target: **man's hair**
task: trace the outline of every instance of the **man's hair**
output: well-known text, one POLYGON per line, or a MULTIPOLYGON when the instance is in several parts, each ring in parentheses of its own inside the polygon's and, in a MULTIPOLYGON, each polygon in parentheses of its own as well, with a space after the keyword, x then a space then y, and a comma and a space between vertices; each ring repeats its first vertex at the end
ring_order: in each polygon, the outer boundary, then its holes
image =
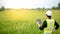
POLYGON ((50 19, 51 19, 51 16, 45 15, 50 19))

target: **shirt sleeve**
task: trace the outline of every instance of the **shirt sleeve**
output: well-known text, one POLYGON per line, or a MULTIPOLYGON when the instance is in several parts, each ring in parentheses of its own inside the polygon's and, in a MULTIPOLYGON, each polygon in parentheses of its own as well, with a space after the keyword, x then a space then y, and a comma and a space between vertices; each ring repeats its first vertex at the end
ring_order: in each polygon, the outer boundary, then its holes
POLYGON ((42 25, 42 26, 39 27, 40 30, 42 30, 47 27, 47 23, 46 20, 45 20, 42 25))
POLYGON ((55 29, 57 30, 59 28, 59 24, 55 21, 55 29))

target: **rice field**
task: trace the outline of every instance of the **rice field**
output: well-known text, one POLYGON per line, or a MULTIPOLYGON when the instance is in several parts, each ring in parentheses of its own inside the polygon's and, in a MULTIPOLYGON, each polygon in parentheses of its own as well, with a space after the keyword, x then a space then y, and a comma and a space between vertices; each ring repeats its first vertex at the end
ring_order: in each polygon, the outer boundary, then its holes
MULTIPOLYGON (((6 10, 2 12, 0 12, 0 34, 43 34, 43 31, 39 30, 39 28, 36 23, 36 19, 39 18, 42 20, 42 24, 43 22, 46 18, 45 11, 46 13, 46 10, 42 11, 44 10, 6 10)), ((52 10, 53 14, 52 18, 54 18, 58 23, 60 25, 60 10, 52 10)), ((54 30, 54 34, 60 34, 60 26, 59 28, 59 29, 55 31, 54 30)))

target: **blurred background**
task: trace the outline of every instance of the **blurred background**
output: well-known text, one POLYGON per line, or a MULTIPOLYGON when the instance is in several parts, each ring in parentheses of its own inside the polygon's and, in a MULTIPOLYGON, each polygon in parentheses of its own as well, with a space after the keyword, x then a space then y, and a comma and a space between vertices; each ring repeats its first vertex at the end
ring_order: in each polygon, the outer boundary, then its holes
MULTIPOLYGON (((37 18, 41 19, 42 23, 43 23, 43 22, 46 18, 45 13, 47 10, 51 10, 53 13, 52 19, 53 17, 58 23, 60 25, 60 0, 0 0, 0 34, 43 34, 43 31, 39 30, 39 28, 36 24, 36 20, 37 18)), ((60 34, 60 26, 59 28, 59 29, 55 31, 54 30, 54 34, 60 34)))

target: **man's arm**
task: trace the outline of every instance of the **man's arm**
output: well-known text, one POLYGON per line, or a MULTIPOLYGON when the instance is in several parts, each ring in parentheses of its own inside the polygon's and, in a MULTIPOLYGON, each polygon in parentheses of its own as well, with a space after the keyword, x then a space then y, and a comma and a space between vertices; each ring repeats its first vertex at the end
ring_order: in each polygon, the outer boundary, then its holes
POLYGON ((59 24, 55 21, 55 29, 57 30, 59 28, 59 24))
POLYGON ((46 19, 41 26, 40 25, 39 29, 42 30, 47 27, 47 24, 46 19))

